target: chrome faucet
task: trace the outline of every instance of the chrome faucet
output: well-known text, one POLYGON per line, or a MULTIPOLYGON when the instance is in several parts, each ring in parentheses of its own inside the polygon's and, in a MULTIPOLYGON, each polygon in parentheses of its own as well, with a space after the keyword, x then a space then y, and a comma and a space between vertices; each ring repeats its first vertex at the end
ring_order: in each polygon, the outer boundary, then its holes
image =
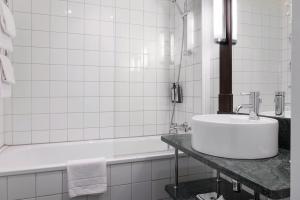
POLYGON ((181 130, 185 132, 186 133, 190 131, 191 129, 191 128, 187 122, 182 123, 184 124, 179 124, 179 125, 176 123, 171 124, 169 132, 171 134, 177 134, 179 130, 181 130))
POLYGON ((252 120, 259 120, 259 115, 258 117, 259 112, 260 104, 262 101, 262 99, 260 97, 260 92, 254 91, 256 92, 244 93, 240 93, 243 95, 249 95, 249 104, 244 104, 238 105, 236 109, 236 113, 240 113, 238 112, 243 108, 248 108, 249 110, 249 119, 252 120))

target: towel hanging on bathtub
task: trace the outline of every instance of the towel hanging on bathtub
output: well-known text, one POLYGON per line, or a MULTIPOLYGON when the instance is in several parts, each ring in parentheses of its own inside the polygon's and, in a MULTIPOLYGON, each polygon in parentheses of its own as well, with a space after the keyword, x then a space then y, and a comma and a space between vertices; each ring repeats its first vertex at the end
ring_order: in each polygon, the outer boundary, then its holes
POLYGON ((1 75, 1 80, 3 83, 10 84, 15 84, 15 79, 14 70, 10 61, 8 57, 4 55, 0 54, 0 59, 1 75))
POLYGON ((14 18, 10 10, 6 4, 2 1, 1 2, 1 8, 0 8, 2 11, 0 15, 0 20, 2 31, 6 34, 12 39, 16 37, 16 30, 14 18))
POLYGON ((91 159, 79 160, 69 161, 67 164, 67 173, 69 197, 71 198, 79 196, 88 195, 92 195, 101 194, 107 191, 107 181, 106 160, 102 158, 98 159, 91 159))

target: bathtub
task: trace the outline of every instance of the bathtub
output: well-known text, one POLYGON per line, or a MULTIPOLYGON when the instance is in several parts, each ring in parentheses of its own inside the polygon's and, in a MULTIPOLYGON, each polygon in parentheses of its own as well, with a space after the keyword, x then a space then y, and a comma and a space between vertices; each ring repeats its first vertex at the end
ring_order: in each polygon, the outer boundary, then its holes
MULTIPOLYGON (((0 200, 90 200, 116 200, 120 199, 127 200, 165 200, 170 198, 164 189, 166 185, 172 183, 174 179, 174 150, 168 148, 168 146, 160 140, 160 136, 148 136, 150 137, 129 138, 106 140, 64 143, 15 146, 4 147, 0 153, 0 200), (103 157, 107 159, 107 190, 104 194, 93 196, 87 196, 77 199, 69 199, 68 192, 66 164, 68 160, 74 160, 92 158, 96 158, 103 157)), ((194 180, 213 176, 212 170, 191 158, 184 156, 181 152, 179 163, 179 179, 186 181, 194 180)))
POLYGON ((160 136, 148 136, 150 137, 129 138, 105 140, 93 141, 89 141, 66 143, 45 144, 13 146, 4 147, 0 153, 0 176, 8 176, 22 174, 42 172, 61 170, 65 170, 67 161, 72 160, 95 158, 103 157, 107 160, 107 164, 110 165, 129 162, 135 162, 170 157, 173 155, 173 151, 169 149, 167 145, 160 140, 160 136))

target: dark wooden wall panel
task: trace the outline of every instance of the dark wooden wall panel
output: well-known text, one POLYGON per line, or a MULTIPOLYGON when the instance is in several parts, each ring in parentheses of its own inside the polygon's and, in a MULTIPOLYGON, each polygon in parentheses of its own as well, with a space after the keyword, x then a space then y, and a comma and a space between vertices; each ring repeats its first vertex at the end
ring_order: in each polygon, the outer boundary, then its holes
POLYGON ((231 7, 232 1, 230 0, 225 0, 225 5, 226 27, 226 35, 227 39, 226 42, 220 44, 220 83, 219 104, 219 113, 232 113, 233 111, 233 104, 232 83, 232 44, 233 46, 232 37, 232 5, 231 7))

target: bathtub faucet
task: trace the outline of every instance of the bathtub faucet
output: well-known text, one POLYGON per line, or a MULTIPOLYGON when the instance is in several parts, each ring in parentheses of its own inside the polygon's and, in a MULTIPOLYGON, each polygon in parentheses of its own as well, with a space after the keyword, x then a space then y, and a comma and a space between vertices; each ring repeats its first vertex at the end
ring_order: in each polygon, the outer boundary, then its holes
POLYGON ((187 122, 182 123, 184 124, 179 124, 179 125, 176 123, 172 123, 170 127, 169 132, 171 134, 178 134, 179 129, 180 131, 184 131, 186 133, 190 131, 191 129, 191 128, 187 122))

